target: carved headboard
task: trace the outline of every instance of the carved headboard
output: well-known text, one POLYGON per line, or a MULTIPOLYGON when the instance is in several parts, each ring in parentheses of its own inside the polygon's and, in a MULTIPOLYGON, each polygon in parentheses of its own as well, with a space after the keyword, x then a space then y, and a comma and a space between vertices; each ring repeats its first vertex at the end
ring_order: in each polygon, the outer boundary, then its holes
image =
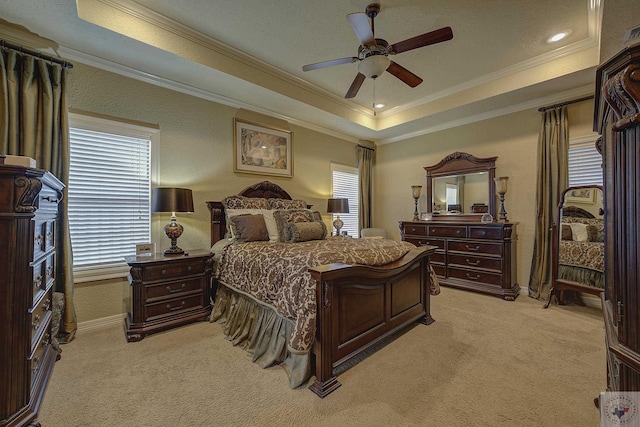
MULTIPOLYGON (((238 195, 251 198, 277 198, 291 200, 291 196, 286 191, 276 184, 269 181, 264 181, 250 186, 241 191, 238 195)), ((211 245, 224 237, 226 229, 226 217, 224 213, 224 208, 221 201, 206 201, 207 205, 210 211, 211 229, 211 245)))

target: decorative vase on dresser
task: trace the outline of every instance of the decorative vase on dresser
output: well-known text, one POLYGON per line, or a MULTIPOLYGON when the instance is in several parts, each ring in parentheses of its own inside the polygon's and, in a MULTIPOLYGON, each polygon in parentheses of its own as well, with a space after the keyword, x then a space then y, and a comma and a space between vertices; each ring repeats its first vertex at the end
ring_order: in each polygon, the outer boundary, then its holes
POLYGON ((58 211, 58 203, 62 196, 63 184, 51 174, 43 170, 17 166, 5 165, 0 162, 0 295, 0 426, 38 425, 37 413, 58 354, 51 345, 52 297, 55 274, 55 222, 58 211))
POLYGON ((637 189, 640 178, 640 43, 623 50, 598 68, 596 76, 596 98, 594 128, 601 136, 600 146, 603 152, 604 166, 605 232, 605 291, 603 295, 603 311, 605 324, 607 353, 608 389, 612 391, 640 391, 640 252, 637 245, 640 240, 640 196, 637 189))
POLYGON ((506 221, 506 212, 501 212, 505 219, 497 222, 492 219, 496 217, 495 157, 487 158, 478 158, 468 153, 454 152, 435 165, 424 168, 427 173, 426 197, 427 205, 426 220, 400 221, 401 238, 418 246, 430 245, 437 248, 430 261, 441 285, 488 294, 512 301, 518 296, 516 246, 516 223, 506 221), (441 205, 451 198, 455 199, 446 204, 456 207, 454 212, 450 211, 441 205))

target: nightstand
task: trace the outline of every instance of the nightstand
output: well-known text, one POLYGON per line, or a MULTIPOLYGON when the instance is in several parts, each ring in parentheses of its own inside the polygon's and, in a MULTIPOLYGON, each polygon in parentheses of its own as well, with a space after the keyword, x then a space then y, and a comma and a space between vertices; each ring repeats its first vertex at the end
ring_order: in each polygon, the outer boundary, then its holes
POLYGON ((139 341, 150 334, 194 322, 208 319, 212 309, 210 297, 213 254, 207 250, 187 250, 184 255, 165 256, 161 253, 125 257, 125 261, 131 267, 129 277, 131 289, 128 312, 125 321, 125 334, 128 342, 139 341))

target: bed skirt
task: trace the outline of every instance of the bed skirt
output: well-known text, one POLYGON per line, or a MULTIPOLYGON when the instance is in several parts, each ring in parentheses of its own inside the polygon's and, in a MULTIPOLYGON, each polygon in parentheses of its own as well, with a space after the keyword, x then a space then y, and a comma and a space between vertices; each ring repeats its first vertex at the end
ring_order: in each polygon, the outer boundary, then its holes
POLYGON ((604 289, 604 273, 599 271, 576 266, 564 265, 558 265, 558 279, 581 283, 599 289, 604 289))
POLYGON ((288 348, 287 343, 293 329, 293 322, 277 314, 273 308, 258 302, 250 296, 236 291, 218 283, 215 302, 211 316, 210 321, 219 323, 227 339, 251 355, 253 362, 264 368, 279 365, 285 369, 289 378, 291 388, 295 388, 307 382, 310 377, 311 367, 310 353, 301 354, 293 352, 288 348))

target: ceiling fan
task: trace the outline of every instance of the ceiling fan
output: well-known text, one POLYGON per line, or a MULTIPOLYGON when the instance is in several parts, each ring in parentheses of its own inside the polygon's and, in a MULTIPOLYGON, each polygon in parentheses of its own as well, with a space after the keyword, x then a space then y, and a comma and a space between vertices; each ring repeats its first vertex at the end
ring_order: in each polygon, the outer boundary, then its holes
POLYGON ((372 3, 367 6, 364 13, 351 13, 346 16, 361 44, 358 49, 358 56, 337 59, 310 64, 303 66, 303 71, 309 71, 342 64, 358 62, 358 73, 347 92, 345 98, 354 98, 366 78, 377 79, 385 70, 411 87, 417 87, 423 80, 419 77, 400 65, 390 60, 388 56, 453 39, 453 35, 451 27, 446 27, 433 31, 390 45, 386 40, 375 38, 374 20, 380 11, 380 3, 372 3), (370 27, 368 18, 372 19, 370 27))

